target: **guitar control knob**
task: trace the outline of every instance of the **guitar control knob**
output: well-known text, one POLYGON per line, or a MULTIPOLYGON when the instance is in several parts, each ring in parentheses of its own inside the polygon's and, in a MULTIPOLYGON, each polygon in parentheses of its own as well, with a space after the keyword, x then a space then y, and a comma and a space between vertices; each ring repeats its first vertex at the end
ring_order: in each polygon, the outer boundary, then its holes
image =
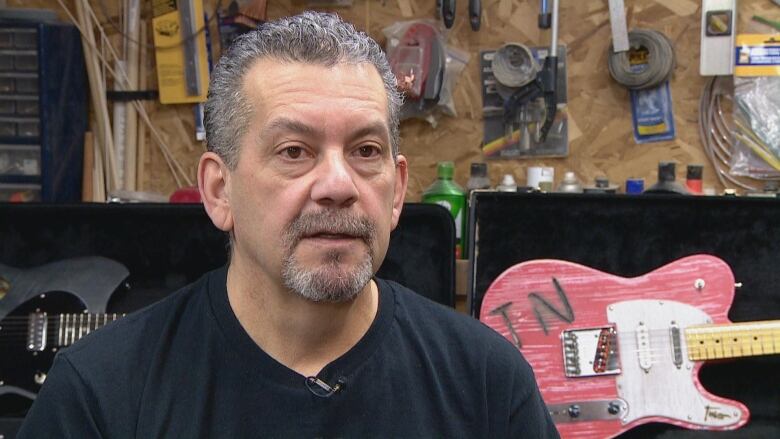
POLYGON ((11 286, 10 281, 5 278, 1 276, 0 277, 0 299, 3 299, 6 294, 10 291, 11 286))
POLYGON ((607 411, 612 415, 617 415, 620 411, 620 406, 616 401, 615 403, 614 401, 609 403, 607 411))
POLYGON ((35 383, 42 386, 47 376, 46 373, 39 372, 35 374, 34 379, 35 383))
POLYGON ((580 416, 581 410, 579 405, 573 404, 575 405, 571 405, 568 409, 568 413, 571 418, 576 418, 580 416))

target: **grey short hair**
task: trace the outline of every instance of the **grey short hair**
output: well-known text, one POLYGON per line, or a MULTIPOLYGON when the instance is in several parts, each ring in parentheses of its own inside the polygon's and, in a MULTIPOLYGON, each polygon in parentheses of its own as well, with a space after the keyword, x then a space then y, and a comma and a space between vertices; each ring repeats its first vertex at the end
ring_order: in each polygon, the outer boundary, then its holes
POLYGON ((338 64, 354 64, 369 63, 375 67, 383 80, 388 102, 388 120, 392 153, 395 159, 399 150, 399 113, 403 95, 397 90, 397 80, 381 47, 370 37, 334 14, 308 11, 298 15, 264 23, 257 29, 240 36, 223 54, 211 75, 208 97, 204 111, 204 123, 206 131, 207 150, 216 152, 232 171, 238 163, 239 148, 238 141, 246 133, 252 113, 252 106, 243 93, 244 75, 256 61, 266 58, 273 58, 285 62, 298 62, 331 67, 338 64))

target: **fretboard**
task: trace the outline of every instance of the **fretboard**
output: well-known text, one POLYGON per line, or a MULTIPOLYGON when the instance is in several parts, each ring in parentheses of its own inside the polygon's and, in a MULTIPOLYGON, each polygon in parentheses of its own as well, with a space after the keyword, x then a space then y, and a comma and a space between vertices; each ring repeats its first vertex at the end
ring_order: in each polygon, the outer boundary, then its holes
POLYGON ((688 355, 691 360, 695 361, 775 354, 780 353, 780 320, 775 321, 747 322, 732 324, 709 325, 690 327, 685 330, 685 336, 688 348, 688 355))
POLYGON ((106 324, 116 320, 124 316, 124 314, 96 314, 78 313, 76 314, 61 314, 57 317, 53 317, 56 321, 54 326, 55 332, 55 344, 58 346, 69 346, 84 336, 106 325, 106 324))

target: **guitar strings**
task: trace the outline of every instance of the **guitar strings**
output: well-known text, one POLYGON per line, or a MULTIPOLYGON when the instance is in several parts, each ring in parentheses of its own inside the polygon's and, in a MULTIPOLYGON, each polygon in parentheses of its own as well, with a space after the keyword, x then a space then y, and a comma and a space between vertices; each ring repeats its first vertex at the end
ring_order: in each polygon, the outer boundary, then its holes
MULTIPOLYGON (((59 345, 58 340, 61 338, 71 343, 78 339, 82 338, 86 335, 97 330, 118 319, 125 316, 125 314, 66 314, 71 317, 67 321, 62 321, 62 325, 60 328, 60 320, 55 317, 50 317, 46 323, 47 339, 47 345, 50 339, 54 345, 59 345), (83 315, 90 316, 86 318, 79 317, 83 315), (76 319, 74 316, 80 316, 76 319)), ((21 341, 26 345, 30 334, 29 319, 27 316, 9 316, 0 323, 0 342, 5 343, 15 343, 21 341), (6 322, 13 318, 14 321, 6 322), (26 320, 23 322, 18 320, 26 320)))
MULTIPOLYGON (((46 318, 50 320, 59 318, 60 315, 67 316, 82 316, 85 320, 90 315, 93 321, 96 318, 104 319, 104 317, 108 318, 117 317, 122 317, 126 314, 116 313, 110 313, 92 314, 75 312, 73 313, 68 313, 52 315, 48 315, 46 318)), ((1 322, 12 321, 29 321, 30 318, 29 315, 19 316, 12 315, 4 318, 1 322)))

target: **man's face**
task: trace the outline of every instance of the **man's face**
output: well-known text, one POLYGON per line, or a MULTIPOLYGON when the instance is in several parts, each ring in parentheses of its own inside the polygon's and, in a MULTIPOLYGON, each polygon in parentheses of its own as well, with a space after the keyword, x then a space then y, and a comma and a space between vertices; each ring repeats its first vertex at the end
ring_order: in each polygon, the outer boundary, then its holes
POLYGON ((406 160, 401 156, 394 162, 391 149, 386 96, 382 80, 374 67, 368 64, 327 67, 264 59, 256 63, 245 76, 244 91, 255 110, 246 134, 241 138, 238 165, 230 174, 226 187, 233 223, 234 257, 275 285, 289 289, 311 300, 343 301, 351 299, 365 286, 384 258, 392 229, 397 225, 406 189, 406 160))

